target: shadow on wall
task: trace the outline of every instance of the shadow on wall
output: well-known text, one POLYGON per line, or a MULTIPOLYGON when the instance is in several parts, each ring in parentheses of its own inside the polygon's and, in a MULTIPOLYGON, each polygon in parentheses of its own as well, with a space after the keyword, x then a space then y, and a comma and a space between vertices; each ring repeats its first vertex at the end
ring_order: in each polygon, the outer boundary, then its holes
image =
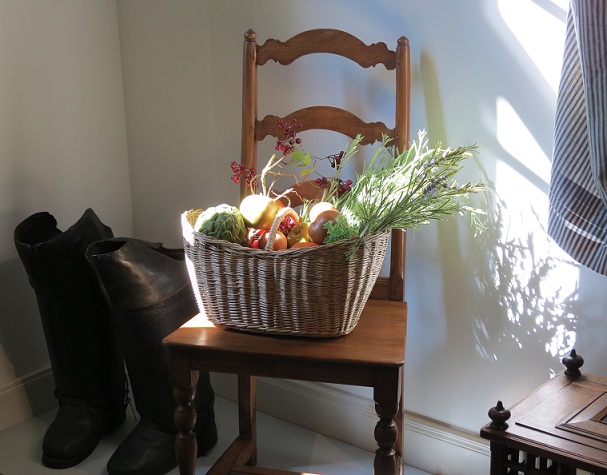
MULTIPOLYGON (((3 376, 25 379, 29 378, 33 384, 24 386, 33 413, 47 409, 45 396, 37 393, 40 388, 37 384, 37 379, 46 375, 49 360, 38 309, 35 294, 28 281, 26 273, 21 262, 18 258, 11 258, 0 263, 0 364, 3 376)), ((17 382, 11 381, 1 381, 0 389, 13 388, 17 382)))
MULTIPOLYGON (((486 360, 496 360, 502 355, 532 348, 544 348, 548 364, 556 366, 550 370, 553 375, 563 369, 555 364, 574 346, 577 321, 577 288, 569 291, 562 279, 563 275, 577 275, 580 267, 575 262, 554 256, 539 248, 538 241, 551 242, 538 217, 534 227, 526 217, 528 232, 524 235, 509 235, 509 222, 507 204, 497 197, 494 205, 486 204, 487 215, 483 218, 485 229, 478 236, 474 246, 474 252, 470 253, 474 279, 472 299, 473 328, 476 351, 486 360)), ((530 205, 531 215, 538 216, 530 205)))

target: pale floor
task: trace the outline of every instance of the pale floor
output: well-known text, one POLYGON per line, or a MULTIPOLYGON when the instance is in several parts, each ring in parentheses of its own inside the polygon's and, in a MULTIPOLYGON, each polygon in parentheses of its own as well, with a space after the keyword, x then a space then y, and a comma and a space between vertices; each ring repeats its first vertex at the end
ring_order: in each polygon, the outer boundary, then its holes
MULTIPOLYGON (((372 466, 373 454, 366 451, 318 434, 262 413, 258 413, 258 465, 271 468, 329 475, 372 475, 372 466)), ((0 432, 0 475, 100 475, 106 473, 105 466, 114 449, 136 423, 132 414, 119 431, 103 439, 94 452, 84 462, 73 468, 62 470, 54 470, 46 468, 41 464, 41 441, 45 431, 54 416, 56 410, 51 410, 0 432)), ((217 446, 205 457, 198 458, 196 475, 205 474, 207 470, 234 438, 237 432, 237 411, 235 403, 218 397, 216 403, 216 414, 219 430, 219 440, 217 446)), ((405 475, 430 475, 415 468, 405 467, 405 475)), ((177 475, 179 470, 175 469, 169 475, 177 475)))

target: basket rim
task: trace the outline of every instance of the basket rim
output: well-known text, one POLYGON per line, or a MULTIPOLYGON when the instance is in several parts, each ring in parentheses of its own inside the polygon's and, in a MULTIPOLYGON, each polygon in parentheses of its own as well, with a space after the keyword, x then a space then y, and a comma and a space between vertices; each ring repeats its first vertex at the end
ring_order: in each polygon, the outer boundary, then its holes
MULTIPOLYGON (((325 250, 333 248, 350 247, 358 242, 360 238, 352 238, 347 240, 343 240, 311 247, 292 248, 280 250, 268 250, 252 248, 225 240, 216 239, 197 231, 191 230, 192 235, 198 242, 215 244, 225 248, 229 248, 253 254, 275 255, 302 254, 317 251, 321 248, 325 250)), ((380 232, 362 238, 362 242, 372 241, 390 233, 388 232, 380 232)))

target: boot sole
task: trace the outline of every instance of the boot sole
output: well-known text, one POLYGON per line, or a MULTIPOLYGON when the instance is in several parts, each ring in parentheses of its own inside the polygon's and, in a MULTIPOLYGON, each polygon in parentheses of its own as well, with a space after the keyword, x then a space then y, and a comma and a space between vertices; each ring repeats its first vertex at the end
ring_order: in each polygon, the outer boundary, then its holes
POLYGON ((44 466, 54 469, 64 469, 72 467, 79 464, 91 455, 103 437, 117 431, 122 425, 126 419, 126 412, 113 421, 103 433, 97 442, 93 445, 91 449, 71 459, 57 459, 49 456, 43 453, 41 459, 44 466))
POLYGON ((89 452, 72 459, 56 459, 49 457, 44 454, 42 456, 42 461, 43 465, 49 468, 56 469, 64 469, 72 467, 80 463, 90 456, 96 447, 95 445, 89 452))

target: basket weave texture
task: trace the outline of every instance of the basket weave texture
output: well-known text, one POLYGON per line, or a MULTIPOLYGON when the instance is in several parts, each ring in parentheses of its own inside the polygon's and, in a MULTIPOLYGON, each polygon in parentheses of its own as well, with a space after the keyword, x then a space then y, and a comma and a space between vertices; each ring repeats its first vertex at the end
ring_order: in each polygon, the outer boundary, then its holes
POLYGON ((259 333, 313 337, 336 337, 350 333, 356 325, 382 266, 389 240, 389 232, 367 237, 348 260, 347 255, 358 245, 353 239, 314 247, 274 251, 257 250, 209 237, 192 229, 198 212, 183 212, 181 219, 186 260, 192 284, 200 310, 216 325, 259 333))

